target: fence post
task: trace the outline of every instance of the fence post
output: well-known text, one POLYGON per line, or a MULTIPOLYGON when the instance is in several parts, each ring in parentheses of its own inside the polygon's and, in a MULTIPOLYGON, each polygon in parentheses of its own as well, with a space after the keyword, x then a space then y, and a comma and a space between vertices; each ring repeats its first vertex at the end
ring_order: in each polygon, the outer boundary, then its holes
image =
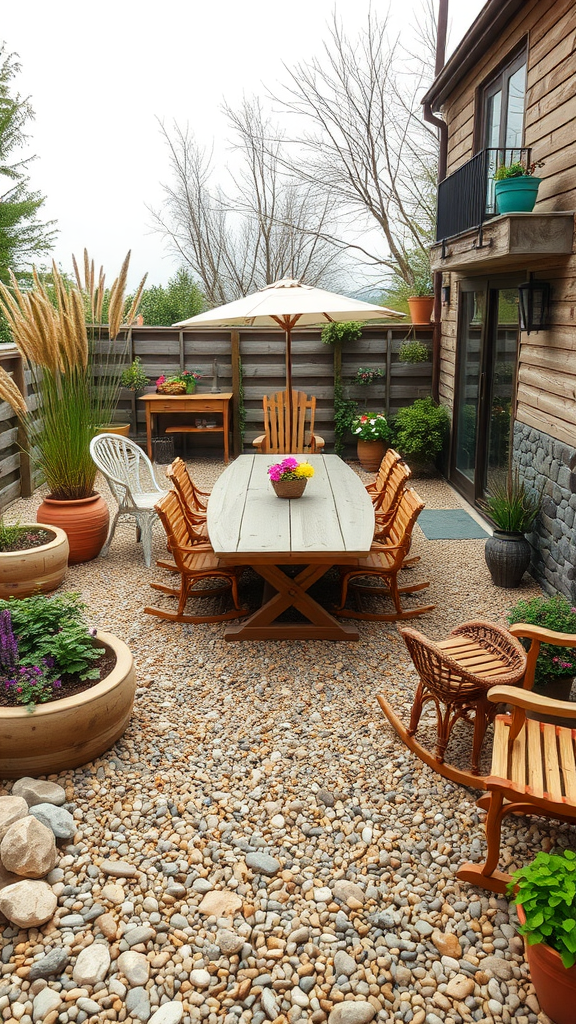
POLYGON ((179 355, 180 373, 184 372, 185 366, 185 356, 184 337, 184 333, 181 329, 178 336, 179 340, 179 355))
POLYGON ((385 413, 387 419, 390 413, 390 399, 391 377, 392 351, 392 343, 393 335, 390 329, 387 331, 386 346, 386 367, 385 390, 385 413))
MULTIPOLYGON (((22 497, 30 497, 33 492, 32 472, 29 451, 27 432, 22 423, 18 419, 18 425, 17 442, 20 449, 20 488, 22 497)), ((26 401, 28 396, 22 357, 19 353, 14 359, 13 379, 21 392, 26 401)))
POLYGON ((240 335, 238 330, 232 330, 230 334, 231 348, 231 364, 232 384, 233 398, 232 396, 233 452, 235 457, 242 453, 242 437, 240 429, 240 387, 241 383, 240 370, 240 335))

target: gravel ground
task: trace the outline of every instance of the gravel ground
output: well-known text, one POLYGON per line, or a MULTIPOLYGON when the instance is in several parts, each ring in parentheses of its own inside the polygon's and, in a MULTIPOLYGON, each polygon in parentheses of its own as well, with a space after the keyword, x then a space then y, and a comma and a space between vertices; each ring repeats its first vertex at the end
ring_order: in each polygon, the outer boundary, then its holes
MULTIPOLYGON (((69 569, 65 587, 81 592, 89 607, 91 623, 124 638, 135 654, 139 683, 132 721, 123 739, 98 761, 51 779, 63 785, 78 831, 49 879, 60 900, 53 923, 24 932, 5 924, 0 939, 0 1017, 13 1024, 119 1021, 160 1023, 201 1021, 229 1024, 303 1021, 356 1024, 373 1019, 420 1024, 499 1021, 532 1024, 542 1021, 508 902, 458 882, 454 874, 463 860, 480 860, 484 846, 482 816, 475 807, 476 792, 450 784, 425 766, 403 746, 380 712, 374 695, 383 689, 403 716, 409 712, 416 679, 394 623, 360 623, 360 643, 296 642, 225 644, 222 625, 181 626, 141 614, 159 569, 146 570, 131 525, 119 525, 109 557, 69 569), (81 972, 77 955, 89 946, 105 959, 102 981, 81 972), (57 971, 43 970, 42 957, 53 950, 57 971), (109 860, 129 865, 122 878, 109 860)), ((515 599, 539 591, 531 580, 513 594, 493 587, 483 557, 483 540, 427 541, 417 526, 412 551, 423 556, 413 576, 431 580, 430 589, 410 600, 436 602, 435 610, 412 623, 437 639, 466 618, 484 617, 500 622, 515 599)), ((502 864, 517 867, 542 847, 567 846, 573 836, 568 826, 514 818, 503 826, 502 864)), ((456 508, 463 503, 442 480, 416 480, 414 484, 430 508, 456 508)), ((212 484, 223 464, 200 459, 192 468, 199 484, 212 484)), ((8 518, 33 519, 39 495, 13 505, 8 518)), ((166 555, 160 526, 154 532, 157 556, 166 555)), ((454 747, 468 746, 471 736, 464 725, 454 747)), ((256 595, 256 579, 247 579, 247 599, 256 595)))

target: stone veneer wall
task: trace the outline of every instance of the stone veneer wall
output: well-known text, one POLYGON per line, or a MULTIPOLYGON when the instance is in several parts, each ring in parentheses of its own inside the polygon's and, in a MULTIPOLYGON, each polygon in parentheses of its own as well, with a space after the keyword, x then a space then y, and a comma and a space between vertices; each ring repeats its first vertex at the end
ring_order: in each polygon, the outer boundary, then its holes
POLYGON ((520 476, 538 489, 543 488, 543 504, 533 532, 528 538, 533 548, 531 572, 548 593, 559 592, 576 604, 576 449, 538 430, 519 422, 515 422, 513 438, 514 463, 519 466, 520 476))

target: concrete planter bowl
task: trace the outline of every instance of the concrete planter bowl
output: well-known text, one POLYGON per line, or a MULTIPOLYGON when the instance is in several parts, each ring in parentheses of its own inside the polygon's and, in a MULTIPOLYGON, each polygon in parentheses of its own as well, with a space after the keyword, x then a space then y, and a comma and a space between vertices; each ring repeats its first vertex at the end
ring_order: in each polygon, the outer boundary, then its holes
POLYGON ((116 655, 116 665, 107 676, 88 689, 78 694, 55 701, 38 704, 32 714, 26 708, 0 707, 0 778, 6 779, 53 774, 85 764, 108 750, 125 731, 131 715, 136 685, 136 678, 132 654, 126 644, 114 635, 98 631, 94 643, 112 650, 116 655))
MULTIPOLYGON (((24 598, 37 593, 45 593, 53 591, 62 583, 68 566, 69 548, 68 538, 65 531, 55 526, 45 526, 46 531, 52 535, 48 542, 33 548, 9 552, 0 552, 0 599, 7 599, 11 597, 24 598)), ((39 524, 19 524, 32 531, 39 529, 39 524)))

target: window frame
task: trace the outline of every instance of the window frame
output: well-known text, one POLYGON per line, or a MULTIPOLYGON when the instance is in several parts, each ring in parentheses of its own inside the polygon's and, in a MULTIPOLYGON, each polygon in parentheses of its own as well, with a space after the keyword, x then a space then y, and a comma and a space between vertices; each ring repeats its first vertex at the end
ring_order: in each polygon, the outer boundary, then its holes
MULTIPOLYGON (((502 93, 501 109, 503 114, 508 111, 509 80, 524 64, 528 72, 528 37, 522 40, 521 44, 508 54, 481 84, 476 91, 476 111, 475 124, 474 153, 476 154, 486 148, 486 123, 487 99, 501 89, 502 93)), ((506 122, 503 116, 500 126, 500 135, 497 149, 506 149, 505 142, 506 122)), ((522 138, 519 148, 524 148, 526 104, 524 107, 524 113, 522 127, 522 138)), ((528 93, 526 87, 525 98, 528 93)))

